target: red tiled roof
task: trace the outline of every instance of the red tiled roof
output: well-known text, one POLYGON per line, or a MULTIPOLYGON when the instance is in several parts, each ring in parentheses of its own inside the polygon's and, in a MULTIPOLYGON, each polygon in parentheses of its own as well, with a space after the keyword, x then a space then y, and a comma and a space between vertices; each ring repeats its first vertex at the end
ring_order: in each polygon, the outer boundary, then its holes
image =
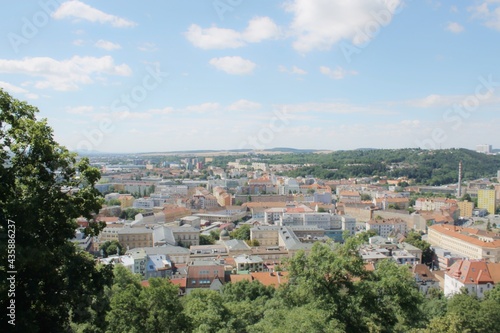
POLYGON ((172 284, 177 285, 181 288, 186 288, 187 282, 187 278, 172 278, 170 281, 172 284))
POLYGON ((288 272, 273 273, 267 272, 253 272, 255 273, 251 273, 253 280, 256 280, 262 283, 263 285, 268 286, 272 286, 276 288, 281 284, 289 282, 288 281, 288 272))
POLYGON ((494 282, 489 273, 488 267, 485 261, 481 260, 459 260, 451 266, 449 270, 446 274, 455 279, 465 284, 477 284, 494 283, 494 282))
POLYGON ((246 280, 247 281, 252 282, 252 276, 249 274, 231 274, 230 277, 230 281, 231 283, 235 283, 237 282, 246 280))
POLYGON ((479 239, 469 235, 475 235, 480 233, 482 235, 492 237, 498 237, 498 234, 486 232, 480 232, 476 229, 470 228, 463 228, 455 226, 449 225, 434 225, 429 228, 439 233, 452 237, 457 238, 474 245, 483 247, 492 248, 500 248, 500 240, 496 239, 492 241, 487 242, 479 239))

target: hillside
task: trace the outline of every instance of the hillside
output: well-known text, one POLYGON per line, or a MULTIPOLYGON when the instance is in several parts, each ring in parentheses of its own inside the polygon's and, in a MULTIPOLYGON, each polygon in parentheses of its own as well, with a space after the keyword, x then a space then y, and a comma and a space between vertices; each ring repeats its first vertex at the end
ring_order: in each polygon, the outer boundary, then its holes
POLYGON ((495 177, 497 172, 500 168, 500 155, 487 155, 464 149, 427 150, 415 149, 381 149, 379 150, 365 150, 339 151, 329 154, 320 155, 308 154, 283 155, 268 159, 269 163, 290 163, 294 164, 305 163, 310 163, 315 165, 288 172, 287 175, 295 177, 309 175, 326 179, 337 179, 355 177, 374 176, 407 177, 413 179, 418 183, 433 185, 438 185, 456 182, 458 177, 458 165, 461 160, 463 164, 463 180, 470 180, 485 177, 495 177))

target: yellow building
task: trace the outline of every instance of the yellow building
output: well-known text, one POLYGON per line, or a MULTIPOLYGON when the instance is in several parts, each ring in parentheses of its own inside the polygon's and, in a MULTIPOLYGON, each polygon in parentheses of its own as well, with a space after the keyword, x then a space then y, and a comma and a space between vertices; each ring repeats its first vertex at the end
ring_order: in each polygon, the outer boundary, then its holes
POLYGON ((495 214, 496 192, 494 189, 485 189, 481 190, 478 190, 478 208, 485 209, 491 214, 495 214))
POLYGON ((472 217, 473 214, 474 204, 473 202, 470 202, 466 200, 464 201, 460 201, 459 200, 458 205, 460 212, 460 216, 467 217, 472 217))
POLYGON ((132 207, 133 203, 135 200, 135 198, 130 194, 123 194, 118 197, 119 202, 120 200, 121 207, 122 209, 130 207, 132 207))
POLYGON ((128 249, 131 249, 141 247, 153 247, 153 230, 148 228, 142 227, 125 227, 118 230, 118 242, 128 249))

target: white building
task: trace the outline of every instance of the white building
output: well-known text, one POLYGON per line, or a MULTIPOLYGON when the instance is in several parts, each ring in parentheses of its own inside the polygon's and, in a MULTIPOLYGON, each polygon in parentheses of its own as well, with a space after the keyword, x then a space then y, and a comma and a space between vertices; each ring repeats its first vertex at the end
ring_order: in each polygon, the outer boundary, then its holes
MULTIPOLYGON (((474 295, 480 298, 484 297, 485 292, 494 288, 494 282, 490 274, 488 264, 482 260, 459 260, 451 266, 449 270, 445 273, 444 292, 446 296, 451 296, 458 293, 461 293, 462 288, 466 288, 469 295, 474 295)), ((500 265, 498 264, 489 264, 492 265, 500 265)))
POLYGON ((133 204, 133 207, 139 209, 153 209, 154 207, 154 200, 151 198, 138 198, 140 199, 136 199, 133 204))
POLYGON ((392 232, 397 233, 406 234, 407 230, 407 223, 403 220, 398 218, 396 219, 373 219, 365 223, 366 230, 374 230, 379 236, 387 238, 392 232))
POLYGON ((490 154, 492 150, 492 146, 488 144, 481 144, 476 146, 476 152, 490 154))

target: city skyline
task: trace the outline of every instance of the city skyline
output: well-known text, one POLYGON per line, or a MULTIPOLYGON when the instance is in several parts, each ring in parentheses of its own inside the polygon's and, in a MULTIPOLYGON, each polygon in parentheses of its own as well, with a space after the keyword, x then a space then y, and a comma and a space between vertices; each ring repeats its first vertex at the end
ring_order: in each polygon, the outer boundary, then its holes
POLYGON ((470 2, 451 6, 434 0, 424 1, 380 0, 367 4, 359 0, 349 2, 312 0, 272 1, 217 0, 202 3, 194 2, 155 1, 148 6, 140 3, 44 0, 9 4, 9 10, 1 13, 3 37, 0 46, 0 86, 15 97, 38 107, 42 118, 47 118, 57 141, 71 149, 126 153, 161 151, 255 149, 279 147, 333 150, 364 148, 444 148, 463 147, 473 150, 482 143, 500 147, 496 130, 500 124, 495 108, 500 101, 500 73, 496 62, 500 44, 494 42, 500 35, 500 3, 491 0, 470 2))

